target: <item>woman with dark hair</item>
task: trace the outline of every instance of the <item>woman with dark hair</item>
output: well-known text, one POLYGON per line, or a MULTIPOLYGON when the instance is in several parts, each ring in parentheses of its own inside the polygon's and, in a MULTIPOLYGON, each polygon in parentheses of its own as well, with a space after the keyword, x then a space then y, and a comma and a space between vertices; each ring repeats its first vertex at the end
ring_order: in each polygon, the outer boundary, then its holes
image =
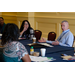
POLYGON ((27 38, 25 39, 30 39, 30 36, 33 35, 34 35, 34 31, 32 27, 31 29, 30 22, 29 24, 28 20, 24 20, 22 23, 20 30, 20 37, 27 38))
POLYGON ((1 41, 2 39, 1 44, 4 45, 3 56, 4 61, 9 62, 19 62, 24 61, 28 62, 31 61, 27 51, 24 45, 19 42, 18 41, 19 36, 20 34, 18 26, 12 23, 10 23, 6 24, 6 25, 1 39, 1 41))

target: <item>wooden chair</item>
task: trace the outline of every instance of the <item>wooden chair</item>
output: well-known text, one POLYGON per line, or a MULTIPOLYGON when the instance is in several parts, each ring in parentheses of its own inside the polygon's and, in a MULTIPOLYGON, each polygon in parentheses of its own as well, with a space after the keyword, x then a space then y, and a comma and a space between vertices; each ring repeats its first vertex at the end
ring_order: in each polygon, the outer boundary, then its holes
POLYGON ((56 33, 54 32, 49 32, 48 35, 48 40, 55 41, 56 37, 56 33))
POLYGON ((72 46, 73 48, 75 40, 75 35, 74 38, 72 46))
POLYGON ((34 34, 36 38, 36 41, 40 40, 42 33, 40 30, 34 30, 34 34))

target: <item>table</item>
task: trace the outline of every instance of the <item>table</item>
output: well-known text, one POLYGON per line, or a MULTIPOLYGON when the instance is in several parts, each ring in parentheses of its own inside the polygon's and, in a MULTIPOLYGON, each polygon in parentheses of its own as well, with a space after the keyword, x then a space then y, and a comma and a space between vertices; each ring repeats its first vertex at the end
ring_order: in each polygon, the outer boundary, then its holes
MULTIPOLYGON (((56 59, 57 60, 51 61, 54 62, 70 62, 75 60, 63 60, 62 61, 61 54, 65 54, 69 55, 74 56, 74 48, 72 47, 68 47, 62 46, 56 45, 58 46, 50 47, 45 47, 46 49, 46 57, 52 57, 56 59)), ((33 43, 32 42, 32 40, 19 40, 19 42, 21 42, 26 48, 29 54, 30 54, 30 48, 27 44, 33 43)), ((35 52, 39 52, 41 56, 40 49, 41 48, 35 48, 34 50, 35 52)))

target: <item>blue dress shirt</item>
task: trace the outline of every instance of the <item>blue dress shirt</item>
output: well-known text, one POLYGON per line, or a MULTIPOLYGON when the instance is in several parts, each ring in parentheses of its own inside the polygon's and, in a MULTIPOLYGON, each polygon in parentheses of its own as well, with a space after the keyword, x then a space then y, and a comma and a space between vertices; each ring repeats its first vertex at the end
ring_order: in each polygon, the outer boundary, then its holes
MULTIPOLYGON (((69 29, 64 31, 63 31, 60 36, 59 36, 57 40, 59 43, 59 45, 64 46, 72 47, 74 39, 74 37, 70 30, 69 29)), ((52 43, 54 41, 45 41, 48 43, 52 43)))

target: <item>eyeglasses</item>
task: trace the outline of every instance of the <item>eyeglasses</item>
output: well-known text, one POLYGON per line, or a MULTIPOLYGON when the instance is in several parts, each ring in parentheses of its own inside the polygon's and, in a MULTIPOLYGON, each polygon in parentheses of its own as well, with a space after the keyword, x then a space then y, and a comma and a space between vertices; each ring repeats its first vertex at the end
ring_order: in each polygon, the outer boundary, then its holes
POLYGON ((28 25, 26 22, 24 25, 28 25))

